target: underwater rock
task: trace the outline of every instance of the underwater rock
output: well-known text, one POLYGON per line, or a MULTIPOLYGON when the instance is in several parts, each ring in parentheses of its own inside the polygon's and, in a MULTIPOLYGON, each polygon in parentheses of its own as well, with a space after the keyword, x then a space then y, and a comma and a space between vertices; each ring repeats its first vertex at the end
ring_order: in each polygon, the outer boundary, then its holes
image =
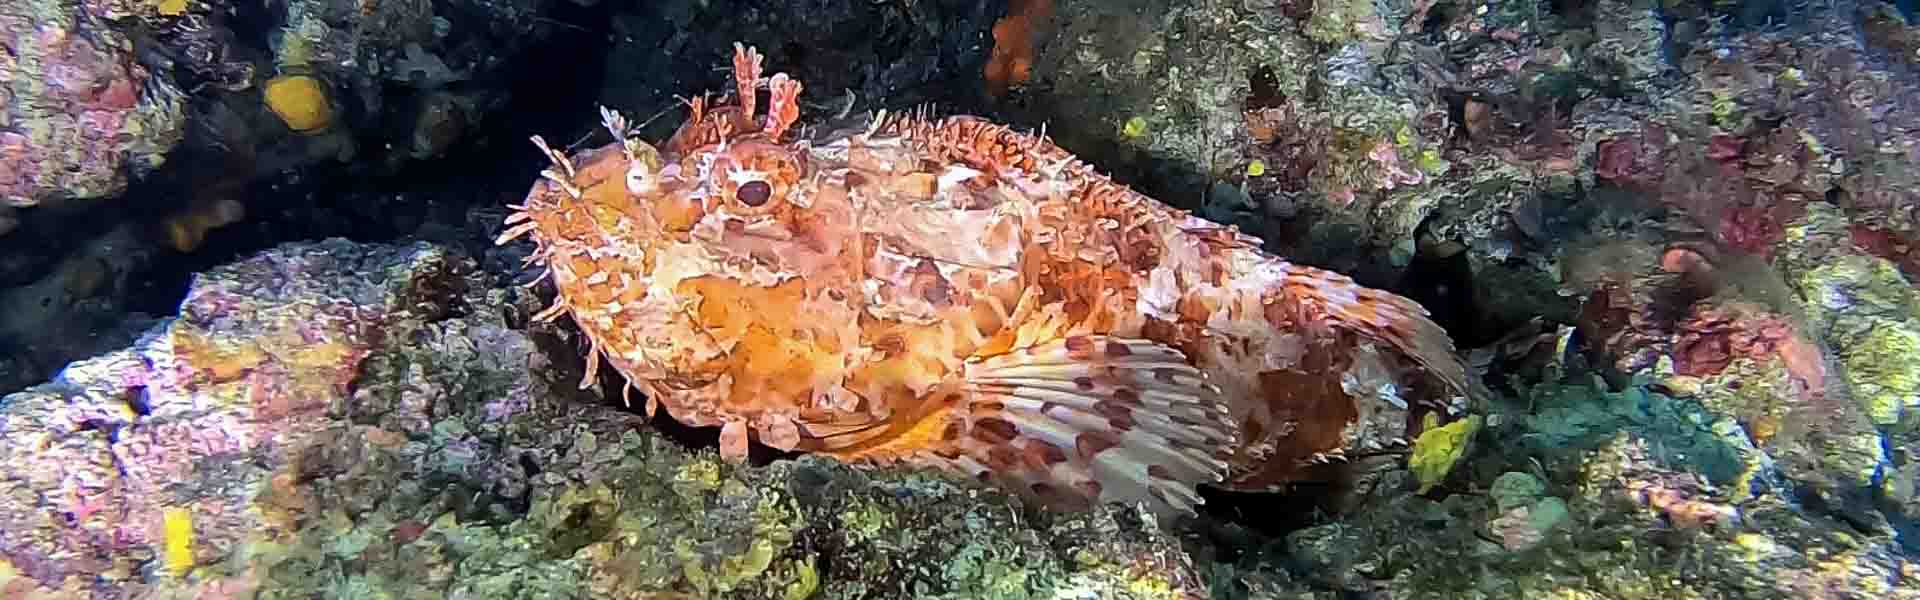
MULTIPOLYGON (((525 56, 558 35, 599 36, 563 19, 565 3, 554 0, 518 0, 471 5, 431 1, 369 2, 354 0, 296 0, 280 4, 279 27, 267 34, 275 79, 318 82, 318 90, 300 98, 275 97, 274 110, 294 133, 307 133, 330 120, 344 126, 339 135, 317 135, 280 143, 272 128, 251 132, 269 142, 323 147, 323 151, 309 151, 306 164, 343 153, 334 146, 347 145, 365 154, 366 163, 390 171, 410 161, 434 157, 466 133, 449 123, 475 123, 507 105, 513 81, 530 77, 512 69, 521 66, 525 56), (330 109, 297 110, 312 105, 330 109)), ((574 85, 571 81, 550 78, 552 90, 574 85)))
POLYGON ((571 391, 580 369, 567 339, 522 328, 538 303, 523 287, 497 287, 469 261, 431 244, 365 245, 336 240, 285 245, 199 276, 178 317, 150 331, 130 348, 73 364, 52 382, 0 399, 0 596, 30 598, 76 594, 104 599, 192 595, 600 598, 723 595, 752 598, 1205 598, 1207 585, 1177 541, 1129 510, 1058 514, 1031 511, 1017 497, 931 472, 866 471, 808 458, 760 467, 731 465, 710 451, 691 452, 647 429, 642 418, 571 391))
POLYGON ((168 152, 182 139, 184 94, 134 60, 134 43, 126 36, 87 14, 87 6, 77 0, 20 0, 0 5, 0 206, 19 208, 112 197, 125 190, 130 180, 141 177, 164 163, 168 152))
POLYGON ((1406 264, 1391 265, 1386 251, 1404 240, 1410 249, 1413 231, 1433 204, 1411 194, 1445 170, 1436 150, 1448 134, 1446 108, 1433 88, 1407 78, 1410 66, 1383 59, 1405 13, 1381 13, 1372 2, 1296 3, 1302 8, 1276 10, 1275 2, 1153 3, 1154 7, 1072 1, 1055 3, 1049 20, 1034 24, 1035 44, 1031 81, 1013 90, 998 108, 1018 121, 1044 123, 1061 145, 1155 196, 1268 239, 1271 250, 1315 265, 1355 274, 1361 281, 1380 281, 1406 264), (1221 183, 1242 190, 1238 195, 1201 194, 1221 183))
MULTIPOLYGON (((1820 507, 1842 514, 1877 515, 1870 499, 1890 459, 1880 447, 1884 439, 1835 358, 1855 350, 1836 344, 1828 328, 1808 314, 1823 295, 1792 290, 1790 255, 1809 249, 1804 244, 1770 264, 1751 256, 1720 251, 1709 245, 1623 241, 1608 244, 1569 264, 1569 285, 1586 296, 1579 328, 1593 362, 1627 392, 1657 384, 1660 398, 1673 397, 1695 405, 1686 421, 1710 424, 1739 439, 1750 468, 1764 465, 1762 480, 1777 476, 1782 489, 1771 493, 1821 499, 1820 507)), ((1696 461, 1690 470, 1725 485, 1735 466, 1709 467, 1696 461)), ((1555 402, 1542 406, 1543 410, 1567 410, 1555 402)), ((1734 500, 1743 502, 1750 494, 1742 490, 1734 500)), ((1709 456, 1694 451, 1694 461, 1709 456)))
MULTIPOLYGON (((292 245, 206 274, 186 315, 157 326, 130 347, 74 364, 58 381, 0 399, 0 596, 1911 598, 1920 587, 1920 30, 1909 2, 1061 1, 1034 20, 1030 77, 1002 95, 999 115, 1038 128, 1134 185, 1267 237, 1289 256, 1384 284, 1431 261, 1467 265, 1474 310, 1468 335, 1492 335, 1535 317, 1581 329, 1491 350, 1508 399, 1493 406, 1458 467, 1420 495, 1416 475, 1386 469, 1340 519, 1299 516, 1306 525, 1235 549, 1188 541, 1189 556, 1156 527, 1125 511, 1053 516, 1019 510, 991 489, 926 473, 861 471, 808 457, 762 467, 729 466, 707 451, 685 451, 638 419, 573 392, 582 342, 563 329, 528 328, 533 293, 512 289, 432 246, 292 245)), ((184 133, 204 124, 217 160, 183 186, 182 206, 240 197, 245 180, 360 152, 347 168, 364 173, 549 129, 552 110, 516 113, 511 137, 487 129, 517 55, 580 58, 609 103, 637 117, 680 108, 668 91, 720 80, 725 42, 745 38, 820 90, 810 115, 988 96, 980 64, 999 51, 991 25, 1003 3, 847 2, 813 14, 802 3, 296 0, 253 9, 226 0, 27 0, 0 7, 0 186, 42 209, 0 207, 0 230, 38 232, 35 211, 106 196, 141 178, 184 133), (253 87, 282 72, 324 80, 342 126, 326 136, 293 136, 253 87), (145 51, 103 24, 141 23, 154 29, 145 51)), ((411 175, 400 193, 374 186, 344 195, 275 186, 275 206, 247 213, 343 228, 454 214, 421 236, 472 247, 485 271, 529 280, 524 250, 478 246, 504 215, 493 209, 468 210, 411 175), (298 203, 352 205, 349 217, 298 203)), ((71 255, 8 249, 12 305, 48 298, 115 312, 144 256, 71 255)), ((0 357, 0 379, 45 378, 49 357, 90 354, 126 344, 123 333, 87 338, 65 320, 50 329, 11 329, 43 346, 0 357)), ((1258 497, 1246 514, 1214 516, 1255 524, 1292 518, 1297 496, 1258 497)), ((8 322, 50 322, 46 312, 22 309, 8 322)), ((467 194, 475 204, 497 204, 496 189, 467 194)))
POLYGON ((337 241, 291 246, 202 275, 182 306, 181 316, 152 328, 129 348, 71 364, 52 381, 0 399, 0 499, 1 588, 14 598, 38 588, 88 590, 110 597, 135 596, 164 572, 217 561, 244 539, 266 539, 283 534, 255 501, 274 482, 296 482, 306 453, 350 407, 341 404, 353 384, 359 362, 385 334, 405 333, 400 320, 430 318, 450 299, 435 295, 453 266, 445 254, 426 246, 365 248, 337 241), (161 524, 171 510, 191 525, 185 539, 161 524))
POLYGON ((1501 456, 1479 455, 1454 484, 1475 491, 1434 497, 1383 493, 1369 501, 1372 509, 1287 534, 1283 554, 1263 554, 1220 569, 1230 598, 1313 597, 1326 591, 1397 598, 1607 598, 1630 599, 1707 598, 1910 598, 1920 572, 1889 531, 1862 531, 1845 517, 1809 511, 1780 493, 1747 494, 1766 488, 1764 469, 1742 466, 1741 459, 1758 456, 1731 422, 1704 420, 1699 405, 1631 389, 1617 393, 1599 382, 1544 385, 1497 409, 1483 447, 1498 448, 1501 456), (1562 408, 1523 418, 1530 406, 1562 408))
MULTIPOLYGON (((537 106, 568 89, 554 74, 519 68, 542 53, 565 53, 580 42, 552 42, 547 32, 580 32, 570 4, 549 0, 483 2, 307 0, 262 3, 225 0, 33 0, 0 6, 0 198, 0 285, 37 285, 53 278, 70 255, 89 255, 88 245, 120 244, 131 255, 159 257, 138 269, 116 271, 137 284, 105 294, 121 308, 152 310, 177 300, 187 273, 289 239, 318 239, 331 235, 385 238, 416 230, 421 214, 436 210, 455 222, 470 198, 488 196, 471 163, 501 134, 478 125, 528 80, 548 84, 522 104, 537 106), (408 166, 407 189, 396 192, 378 177, 408 166), (420 165, 451 150, 465 154, 465 166, 420 165), (172 299, 126 298, 152 292, 172 299)), ((127 342, 124 336, 79 354, 47 352, 89 329, 119 330, 111 310, 80 303, 85 319, 15 319, 7 324, 2 394, 45 379, 64 362, 127 342)), ((548 118, 538 110, 512 119, 507 139, 524 139, 524 127, 548 118)), ((13 297, 43 295, 41 290, 19 290, 13 297)))

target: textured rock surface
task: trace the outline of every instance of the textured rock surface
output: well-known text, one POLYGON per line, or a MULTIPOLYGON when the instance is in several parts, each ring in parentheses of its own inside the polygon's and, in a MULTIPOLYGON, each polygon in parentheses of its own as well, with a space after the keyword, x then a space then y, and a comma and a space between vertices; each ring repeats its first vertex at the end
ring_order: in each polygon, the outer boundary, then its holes
MULTIPOLYGON (((1465 305, 1452 324, 1487 362, 1497 387, 1524 356, 1579 355, 1560 375, 1605 374, 1613 394, 1650 390, 1690 406, 1732 444, 1670 467, 1714 481, 1770 481, 1768 486, 1717 493, 1726 505, 1774 502, 1859 526, 1874 536, 1913 531, 1916 373, 1914 222, 1917 126, 1913 51, 1920 30, 1896 3, 1654 3, 1640 2, 1476 3, 1247 0, 1203 3, 1056 3, 1034 60, 1034 79, 1008 103, 1107 167, 1130 166, 1142 185, 1172 200, 1203 201, 1216 219, 1243 224, 1290 257, 1428 289, 1407 291, 1442 312, 1465 305), (1534 318, 1544 321, 1548 341, 1495 337, 1534 318), (1551 336, 1559 324, 1578 325, 1580 336, 1551 336), (1461 268, 1465 278, 1435 277, 1461 268)), ((1541 403, 1528 420, 1563 410, 1541 403)))
POLYGON ((1282 542, 1241 558, 1217 589, 1234 598, 1338 597, 1337 592, 1397 598, 1912 598, 1920 570, 1886 529, 1863 528, 1846 515, 1812 513, 1778 488, 1782 481, 1734 420, 1715 416, 1698 402, 1674 399, 1636 387, 1613 393, 1604 382, 1571 380, 1536 387, 1492 415, 1482 446, 1498 450, 1470 457, 1454 483, 1476 493, 1428 497, 1400 494, 1378 495, 1366 510, 1346 518, 1294 531, 1282 542))
POLYGON ((385 333, 404 333, 403 320, 428 318, 452 299, 434 286, 457 280, 447 255, 426 246, 362 249, 343 243, 295 246, 200 277, 177 318, 151 329, 130 348, 72 364, 52 382, 0 399, 4 501, 0 503, 0 554, 4 554, 10 595, 42 585, 135 593, 142 581, 159 581, 163 512, 183 508, 193 516, 190 564, 205 550, 211 562, 244 537, 275 534, 270 515, 256 509, 256 498, 275 477, 296 478, 302 455, 327 428, 329 412, 351 410, 343 404, 361 361, 385 333))
POLYGON ((18 225, 12 209, 76 199, 100 199, 123 193, 130 179, 162 165, 168 152, 180 141, 184 127, 184 94, 135 60, 133 41, 104 22, 92 7, 75 0, 20 0, 0 5, 0 235, 18 225))

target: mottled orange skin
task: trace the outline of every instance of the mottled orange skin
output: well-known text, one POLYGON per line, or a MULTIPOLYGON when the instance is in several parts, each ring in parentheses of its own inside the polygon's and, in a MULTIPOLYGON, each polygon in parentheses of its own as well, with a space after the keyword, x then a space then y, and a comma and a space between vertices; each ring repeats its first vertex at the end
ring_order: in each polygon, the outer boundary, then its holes
POLYGON ((570 314, 604 360, 677 419, 695 426, 722 426, 722 454, 743 458, 749 436, 774 447, 829 454, 854 462, 928 464, 1007 482, 1051 502, 1149 500, 1189 509, 1181 490, 1205 483, 1264 490, 1348 451, 1386 447, 1411 436, 1420 415, 1466 393, 1469 377, 1446 336, 1414 302, 1263 253, 1256 240, 1116 185, 1044 139, 970 117, 882 116, 865 129, 809 141, 790 139, 798 82, 772 77, 769 117, 755 119, 760 57, 736 46, 739 89, 726 107, 695 98, 689 120, 657 151, 635 140, 559 157, 549 180, 535 184, 502 241, 530 233, 559 293, 553 316, 570 314), (1084 394, 1110 394, 1081 413, 1096 415, 1055 436, 1012 413, 1018 384, 983 384, 984 360, 1015 366, 1050 344, 1063 365, 1095 365, 1071 380, 1084 394), (1161 345, 1199 377, 1169 367, 1139 371, 1177 391, 1194 390, 1168 408, 1105 376, 1161 345), (1094 457, 1117 446, 1146 468, 1141 489, 1094 467, 1094 457), (1395 382, 1412 410, 1344 390, 1342 379, 1395 382), (1171 468, 1184 457, 1210 466, 1171 468))

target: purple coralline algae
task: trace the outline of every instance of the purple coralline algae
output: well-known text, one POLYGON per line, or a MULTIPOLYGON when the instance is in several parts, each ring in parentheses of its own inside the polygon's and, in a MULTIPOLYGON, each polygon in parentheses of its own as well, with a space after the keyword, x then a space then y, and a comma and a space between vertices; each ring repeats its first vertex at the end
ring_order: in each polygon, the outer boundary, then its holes
POLYGON ((17 223, 11 210, 72 199, 102 199, 124 192, 131 178, 157 168, 184 133, 183 95, 135 61, 132 41, 89 12, 84 4, 67 0, 24 0, 0 5, 0 207, 0 223, 17 223))

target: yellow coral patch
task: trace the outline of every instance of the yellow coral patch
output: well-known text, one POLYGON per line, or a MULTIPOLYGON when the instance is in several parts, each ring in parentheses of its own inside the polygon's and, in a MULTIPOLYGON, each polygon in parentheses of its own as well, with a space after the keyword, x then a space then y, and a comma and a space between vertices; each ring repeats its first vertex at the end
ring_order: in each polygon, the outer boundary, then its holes
POLYGON ((336 341, 328 341, 320 343, 297 346, 284 353, 280 358, 292 368, 298 370, 322 370, 335 369, 352 364, 352 360, 359 351, 355 346, 336 341))
POLYGON ((788 600, 803 600, 813 597, 819 588, 819 576, 811 560, 800 560, 794 567, 794 580, 786 586, 784 597, 788 600))
POLYGON ((163 521, 164 539, 163 557, 164 563, 169 572, 177 576, 184 576, 195 563, 192 548, 194 541, 194 534, 191 513, 187 509, 179 507, 170 507, 164 510, 163 521))
POLYGON ((333 115, 324 87, 318 79, 305 75, 284 75, 273 78, 262 87, 266 104, 289 128, 299 132, 310 132, 325 128, 331 121, 333 115))
POLYGON ((176 324, 169 332, 175 353, 207 378, 206 383, 220 383, 236 380, 270 357, 254 343, 244 343, 222 346, 197 327, 176 324))

